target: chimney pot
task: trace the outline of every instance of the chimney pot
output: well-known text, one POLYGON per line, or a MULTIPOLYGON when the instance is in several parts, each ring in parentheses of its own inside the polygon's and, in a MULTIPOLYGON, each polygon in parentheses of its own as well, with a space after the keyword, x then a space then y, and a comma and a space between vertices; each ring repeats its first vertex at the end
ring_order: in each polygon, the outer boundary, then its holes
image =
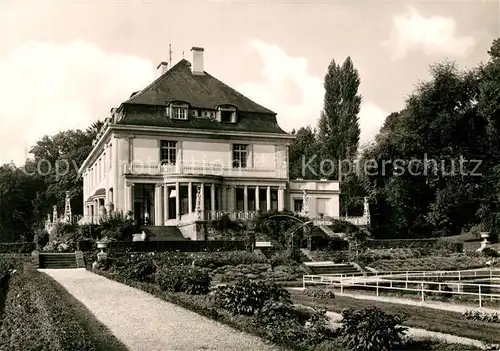
POLYGON ((193 57, 192 68, 192 72, 193 74, 202 75, 204 74, 204 63, 203 56, 204 48, 198 47, 192 47, 191 49, 193 57))
POLYGON ((168 63, 164 61, 162 62, 157 66, 157 70, 158 70, 160 75, 161 75, 168 71, 168 63))

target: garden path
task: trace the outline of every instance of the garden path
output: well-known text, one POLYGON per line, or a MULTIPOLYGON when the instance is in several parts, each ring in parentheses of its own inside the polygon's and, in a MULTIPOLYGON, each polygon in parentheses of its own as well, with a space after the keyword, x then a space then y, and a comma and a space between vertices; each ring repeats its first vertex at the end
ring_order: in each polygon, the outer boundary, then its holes
POLYGON ((229 350, 278 350, 278 348, 267 343, 257 337, 241 332, 175 305, 159 299, 147 293, 120 283, 105 278, 83 269, 40 269, 58 282, 91 311, 99 321, 106 325, 113 334, 132 351, 139 350, 229 350))

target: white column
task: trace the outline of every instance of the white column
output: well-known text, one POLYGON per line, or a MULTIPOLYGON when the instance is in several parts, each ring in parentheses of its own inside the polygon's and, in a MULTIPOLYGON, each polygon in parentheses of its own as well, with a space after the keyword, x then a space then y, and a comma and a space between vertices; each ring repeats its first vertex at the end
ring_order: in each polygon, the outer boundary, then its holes
POLYGON ((201 203, 201 207, 200 205, 201 209, 202 213, 203 213, 205 209, 204 200, 205 196, 204 195, 204 183, 201 183, 200 186, 200 191, 201 203))
POLYGON ((188 185, 188 213, 191 213, 193 211, 192 196, 192 182, 189 182, 188 185))
POLYGON ((175 219, 179 219, 180 217, 180 187, 179 182, 176 182, 176 216, 177 218, 175 219))
POLYGON ((267 209, 265 210, 270 211, 271 209, 271 187, 269 186, 267 187, 266 200, 266 205, 267 209))
POLYGON ((111 180, 111 185, 113 189, 113 197, 112 202, 114 205, 114 209, 116 210, 118 202, 118 177, 122 176, 123 169, 119 168, 118 159, 118 139, 112 137, 111 142, 111 174, 110 172, 111 180))
POLYGON ((278 194, 278 211, 283 211, 284 209, 284 189, 283 187, 279 187, 278 194))
POLYGON ((244 187, 244 211, 245 213, 248 212, 248 187, 246 184, 244 187))
POLYGON ((235 211, 236 209, 236 196, 235 192, 236 187, 234 186, 230 186, 229 193, 228 201, 230 202, 230 208, 228 208, 232 211, 235 211))
POLYGON ((162 224, 161 217, 162 212, 161 203, 162 203, 161 198, 162 191, 161 186, 161 184, 155 184, 155 202, 154 200, 155 208, 155 215, 154 222, 155 226, 158 226, 162 224))
POLYGON ((167 219, 168 221, 168 216, 169 208, 168 210, 169 200, 169 195, 168 188, 167 184, 164 184, 163 191, 164 196, 163 197, 164 206, 163 208, 164 212, 163 219, 163 224, 166 224, 167 219))
POLYGON ((215 185, 213 182, 211 185, 211 212, 214 213, 215 209, 215 185))
POLYGON ((228 193, 227 190, 228 187, 225 185, 223 185, 222 188, 222 199, 221 204, 220 206, 223 211, 227 211, 229 210, 227 194, 228 193))
POLYGON ((259 192, 259 186, 256 186, 255 191, 255 201, 256 205, 255 206, 256 211, 259 211, 260 210, 259 201, 260 203, 259 192))

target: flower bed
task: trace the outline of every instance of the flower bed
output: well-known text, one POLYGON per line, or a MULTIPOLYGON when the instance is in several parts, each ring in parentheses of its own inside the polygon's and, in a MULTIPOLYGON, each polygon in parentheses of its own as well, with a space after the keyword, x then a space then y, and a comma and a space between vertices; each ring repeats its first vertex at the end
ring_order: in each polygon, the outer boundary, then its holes
MULTIPOLYGON (((126 279, 118 274, 97 270, 93 270, 97 273, 114 280, 142 290, 169 302, 173 303, 242 331, 259 336, 291 350, 332 350, 347 351, 345 340, 357 340, 361 335, 364 346, 370 346, 374 351, 379 343, 399 343, 398 330, 404 330, 392 325, 379 326, 378 322, 371 324, 370 335, 364 336, 360 334, 353 320, 359 312, 353 310, 346 313, 343 323, 344 329, 333 330, 329 328, 324 309, 311 309, 293 306, 288 292, 271 283, 251 281, 244 279, 229 285, 217 287, 209 295, 169 291, 152 282, 141 282, 134 279, 126 279)), ((476 348, 426 341, 412 341, 405 338, 402 345, 397 346, 401 350, 472 350, 476 348)), ((315 291, 314 298, 326 303, 335 299, 333 294, 319 294, 315 291)), ((380 311, 375 311, 377 316, 373 321, 386 320, 391 320, 391 316, 380 311)), ((373 309, 367 312, 372 314, 373 309)))
POLYGON ((455 242, 451 242, 439 239, 430 239, 389 239, 371 240, 367 240, 364 244, 365 248, 376 249, 405 248, 415 249, 422 250, 428 252, 435 251, 463 252, 463 243, 455 242))
POLYGON ((491 259, 487 257, 472 257, 464 255, 451 255, 453 256, 435 257, 431 256, 427 257, 417 258, 383 260, 376 261, 368 265, 372 268, 382 271, 404 271, 408 270, 417 271, 427 271, 450 270, 462 270, 478 268, 487 266, 486 262, 487 262, 491 259))
MULTIPOLYGON (((288 261, 287 265, 272 266, 276 262, 245 251, 237 251, 222 253, 211 253, 207 252, 199 253, 111 253, 106 262, 100 263, 100 269, 116 273, 126 278, 142 281, 151 281, 157 271, 171 267, 186 266, 192 266, 205 269, 215 283, 227 283, 245 277, 252 280, 263 280, 283 283, 288 282, 292 285, 300 285, 301 277, 308 272, 298 262, 288 261)), ((85 255, 86 265, 90 266, 96 258, 95 253, 85 255)))
POLYGON ((62 287, 45 274, 38 272, 33 268, 17 271, 12 274, 9 282, 5 307, 5 313, 0 334, 0 350, 127 350, 97 319, 62 287))

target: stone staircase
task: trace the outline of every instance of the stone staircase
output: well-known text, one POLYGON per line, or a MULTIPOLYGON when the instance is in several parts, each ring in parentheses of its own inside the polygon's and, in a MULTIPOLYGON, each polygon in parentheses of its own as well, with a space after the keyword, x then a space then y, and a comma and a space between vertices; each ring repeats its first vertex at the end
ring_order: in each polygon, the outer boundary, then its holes
POLYGON ((147 240, 152 241, 185 241, 186 239, 181 232, 177 226, 171 225, 173 226, 147 226, 142 228, 147 235, 147 240))
POLYGON ((75 253, 39 253, 39 268, 50 269, 63 269, 78 268, 77 261, 75 253))

